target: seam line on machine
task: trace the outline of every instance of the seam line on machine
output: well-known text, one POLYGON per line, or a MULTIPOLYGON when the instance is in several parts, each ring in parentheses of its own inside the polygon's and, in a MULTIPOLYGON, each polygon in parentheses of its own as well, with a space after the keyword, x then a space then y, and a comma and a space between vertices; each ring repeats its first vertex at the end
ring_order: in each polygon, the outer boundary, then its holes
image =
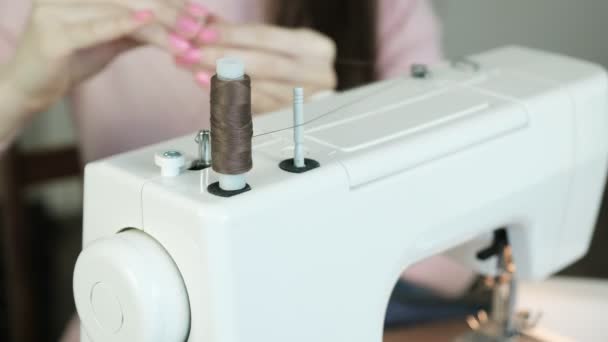
POLYGON ((141 230, 145 232, 146 231, 144 219, 145 215, 144 214, 144 192, 146 185, 155 180, 161 178, 159 177, 154 177, 148 179, 144 181, 140 189, 140 213, 141 217, 140 218, 141 226, 141 230))

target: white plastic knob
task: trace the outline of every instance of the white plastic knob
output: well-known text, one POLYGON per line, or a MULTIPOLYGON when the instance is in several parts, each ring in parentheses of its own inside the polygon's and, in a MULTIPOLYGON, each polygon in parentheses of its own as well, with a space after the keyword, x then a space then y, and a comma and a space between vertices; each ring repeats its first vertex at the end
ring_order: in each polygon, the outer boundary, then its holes
POLYGON ((218 77, 222 79, 233 80, 240 79, 244 77, 245 73, 245 66, 243 62, 237 58, 233 57, 225 57, 220 59, 216 63, 216 72, 218 77))
POLYGON ((131 229, 111 237, 98 240, 89 245, 81 252, 75 267, 73 283, 75 301, 82 327, 92 342, 181 342, 187 340, 190 322, 190 310, 187 292, 179 270, 164 248, 154 239, 142 231, 131 229))
POLYGON ((186 160, 184 156, 181 152, 177 151, 166 151, 155 154, 155 164, 161 168, 161 175, 164 177, 175 177, 179 175, 182 168, 186 165, 186 160))

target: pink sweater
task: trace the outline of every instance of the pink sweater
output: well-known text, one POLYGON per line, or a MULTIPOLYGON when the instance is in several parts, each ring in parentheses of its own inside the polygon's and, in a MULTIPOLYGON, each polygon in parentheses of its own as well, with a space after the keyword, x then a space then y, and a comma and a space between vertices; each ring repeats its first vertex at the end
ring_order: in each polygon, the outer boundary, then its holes
MULTIPOLYGON (((122 56, 102 73, 74 91, 69 98, 71 110, 74 120, 84 161, 90 161, 195 131, 208 125, 208 93, 197 86, 189 73, 175 67, 170 56, 156 48, 142 48, 122 56)), ((378 0, 380 5, 379 16, 379 58, 377 68, 382 79, 404 73, 412 62, 435 62, 440 56, 438 25, 430 4, 425 0, 378 0)), ((29 11, 29 0, 1 0, 0 5, 0 64, 9 58, 22 31, 29 11)), ((217 14, 234 22, 254 22, 263 20, 265 0, 198 0, 217 14)), ((5 148, 9 141, 0 141, 0 152, 5 148)))

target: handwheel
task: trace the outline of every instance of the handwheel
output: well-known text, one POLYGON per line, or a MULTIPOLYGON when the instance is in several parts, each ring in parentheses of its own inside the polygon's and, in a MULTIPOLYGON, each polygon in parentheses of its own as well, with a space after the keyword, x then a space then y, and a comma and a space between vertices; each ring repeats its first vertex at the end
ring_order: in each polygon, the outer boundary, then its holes
POLYGON ((87 246, 81 253, 76 263, 73 281, 75 302, 82 325, 91 342, 182 342, 187 340, 190 323, 190 310, 188 296, 181 274, 168 252, 152 237, 140 230, 130 229, 108 238, 99 239, 87 246))

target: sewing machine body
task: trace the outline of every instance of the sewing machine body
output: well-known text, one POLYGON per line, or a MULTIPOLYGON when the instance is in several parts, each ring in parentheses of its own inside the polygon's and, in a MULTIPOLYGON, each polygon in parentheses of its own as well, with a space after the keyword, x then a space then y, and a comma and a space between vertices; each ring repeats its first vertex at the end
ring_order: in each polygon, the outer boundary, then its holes
MULTIPOLYGON (((155 289, 155 282, 133 281, 131 292, 113 288, 122 313, 119 329, 104 330, 103 324, 84 324, 83 341, 169 341, 156 333, 162 325, 187 325, 188 342, 291 342, 381 341, 387 300, 396 281, 405 268, 427 257, 445 252, 481 270, 490 270, 473 259, 478 248, 496 228, 507 227, 520 278, 544 278, 583 256, 588 249, 604 185, 608 147, 607 77, 601 68, 581 61, 522 48, 506 48, 471 57, 482 67, 478 71, 468 64, 438 66, 426 79, 401 78, 374 84, 306 105, 306 140, 307 157, 316 159, 322 167, 300 175, 279 170, 278 163, 292 155, 292 129, 254 137, 253 170, 246 176, 251 191, 226 199, 207 193, 206 187, 218 179, 212 170, 186 171, 174 178, 162 177, 153 162, 155 152, 178 149, 194 159, 196 151, 191 135, 89 164, 85 174, 84 250, 101 240, 110 240, 127 227, 141 230, 161 245, 177 267, 187 293, 188 313, 181 313, 189 322, 165 318, 162 307, 141 321, 128 316, 139 304, 128 297, 140 296, 143 303, 172 289, 155 289), (338 108, 335 113, 321 117, 322 113, 338 108)), ((254 122, 256 135, 291 125, 291 114, 287 111, 259 117, 254 122)), ((138 280, 137 272, 151 273, 147 279, 164 278, 151 264, 149 270, 131 270, 127 259, 123 264, 111 262, 86 284, 104 283, 107 271, 113 267, 138 280)), ((79 312, 88 322, 97 310, 86 305, 91 290, 75 281, 75 294, 79 312)))

